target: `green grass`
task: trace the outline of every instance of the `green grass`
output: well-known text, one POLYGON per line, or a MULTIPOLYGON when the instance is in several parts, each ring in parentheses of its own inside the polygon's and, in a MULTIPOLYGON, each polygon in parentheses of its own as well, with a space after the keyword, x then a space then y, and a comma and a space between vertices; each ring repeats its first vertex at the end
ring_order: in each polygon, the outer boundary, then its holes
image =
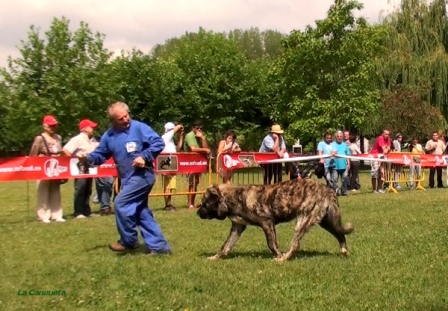
MULTIPOLYGON (((3 251, 0 263, 0 310, 238 310, 448 310, 448 221, 447 189, 433 189, 425 191, 402 191, 398 194, 375 195, 370 192, 368 174, 362 174, 363 191, 340 198, 343 220, 354 224, 355 232, 347 237, 349 257, 340 256, 337 241, 319 226, 314 228, 302 239, 301 250, 296 258, 286 263, 275 263, 267 247, 262 230, 253 227, 248 228, 232 252, 230 258, 215 262, 206 261, 206 257, 214 254, 226 238, 230 225, 229 221, 201 221, 195 213, 182 209, 175 213, 161 212, 163 204, 162 198, 151 198, 150 203, 160 224, 174 251, 173 256, 152 258, 138 252, 120 257, 108 250, 108 244, 118 238, 113 216, 46 224, 35 222, 35 182, 29 182, 29 203, 27 203, 27 183, 0 183, 0 230, 3 251), (65 290, 66 296, 18 296, 18 290, 26 291, 33 290, 65 290)), ((281 249, 286 250, 292 237, 293 223, 278 226, 277 232, 281 249)), ((72 211, 72 183, 63 185, 64 211, 68 216, 72 211)), ((178 196, 173 202, 185 206, 186 196, 178 196)))

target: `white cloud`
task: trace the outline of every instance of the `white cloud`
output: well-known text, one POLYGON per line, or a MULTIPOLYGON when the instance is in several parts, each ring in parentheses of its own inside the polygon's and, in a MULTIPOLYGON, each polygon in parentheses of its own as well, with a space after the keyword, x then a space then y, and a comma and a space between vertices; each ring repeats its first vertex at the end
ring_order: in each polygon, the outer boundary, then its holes
MULTIPOLYGON (((21 40, 25 40, 30 26, 34 25, 46 32, 54 17, 60 18, 64 16, 70 20, 72 29, 76 29, 81 21, 87 22, 92 30, 106 34, 105 46, 111 51, 130 50, 135 47, 147 53, 155 44, 163 44, 167 39, 180 36, 187 32, 196 32, 200 27, 215 31, 228 31, 236 28, 245 29, 256 27, 262 29, 274 29, 288 34, 292 29, 301 29, 308 24, 313 24, 314 20, 324 18, 333 0, 163 0, 40 0, 0 0, 0 66, 5 66, 8 54, 14 57, 20 56, 17 47, 21 40)), ((388 0, 363 0, 364 8, 361 14, 373 22, 377 21, 381 10, 391 7, 388 0)))

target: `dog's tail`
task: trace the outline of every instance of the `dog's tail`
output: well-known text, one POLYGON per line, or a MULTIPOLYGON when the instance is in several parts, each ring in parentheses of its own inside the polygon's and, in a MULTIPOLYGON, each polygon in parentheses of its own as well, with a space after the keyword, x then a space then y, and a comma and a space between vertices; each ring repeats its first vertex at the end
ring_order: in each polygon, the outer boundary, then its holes
POLYGON ((330 197, 330 200, 329 205, 327 209, 326 217, 328 217, 328 220, 333 224, 333 228, 341 234, 347 235, 353 232, 354 230, 354 226, 350 223, 342 224, 342 222, 339 203, 338 200, 336 193, 334 193, 334 195, 330 197))

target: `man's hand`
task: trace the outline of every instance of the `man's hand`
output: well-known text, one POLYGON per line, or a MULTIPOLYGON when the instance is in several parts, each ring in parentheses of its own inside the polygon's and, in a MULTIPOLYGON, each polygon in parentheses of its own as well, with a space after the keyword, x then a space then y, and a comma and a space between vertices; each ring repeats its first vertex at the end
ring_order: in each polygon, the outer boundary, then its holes
POLYGON ((279 137, 279 135, 275 133, 272 133, 272 136, 274 140, 277 140, 279 137))
POLYGON ((143 157, 139 156, 140 157, 135 158, 132 164, 133 166, 142 168, 145 167, 145 159, 144 161, 143 157))
POLYGON ((277 152, 278 156, 281 158, 283 158, 285 151, 281 151, 277 152))
POLYGON ((212 152, 211 151, 209 148, 204 148, 205 153, 208 155, 212 152))

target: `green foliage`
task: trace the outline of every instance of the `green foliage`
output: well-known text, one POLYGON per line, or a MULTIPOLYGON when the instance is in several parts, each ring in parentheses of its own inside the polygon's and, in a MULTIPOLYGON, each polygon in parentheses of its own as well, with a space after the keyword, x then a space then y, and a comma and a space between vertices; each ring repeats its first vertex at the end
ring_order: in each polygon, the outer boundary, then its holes
POLYGON ((385 52, 382 57, 378 58, 375 67, 381 78, 380 83, 382 89, 392 90, 396 84, 414 88, 419 91, 424 100, 441 110, 445 118, 448 118, 448 107, 446 101, 448 94, 448 58, 447 54, 448 48, 448 22, 445 0, 436 0, 429 3, 425 0, 403 0, 397 10, 384 18, 382 24, 386 27, 388 32, 384 42, 385 52))
POLYGON ((277 112, 283 117, 283 121, 289 124, 287 135, 291 138, 314 139, 321 136, 325 130, 347 129, 352 130, 360 130, 372 114, 377 111, 379 102, 379 92, 375 89, 372 70, 374 57, 381 51, 380 41, 384 33, 378 28, 369 26, 363 18, 355 19, 353 11, 362 9, 362 5, 355 1, 347 1, 337 0, 330 8, 326 19, 317 21, 315 29, 309 26, 303 31, 293 31, 284 41, 285 52, 283 58, 279 59, 278 65, 283 82, 283 99, 277 112))
POLYGON ((423 141, 424 140, 430 138, 432 132, 437 130, 441 132, 447 128, 447 123, 439 108, 432 106, 423 100, 419 91, 414 88, 410 88, 402 86, 397 86, 392 90, 385 93, 382 97, 381 111, 376 118, 372 118, 371 126, 372 126, 371 134, 376 134, 381 133, 384 128, 388 128, 394 133, 401 132, 404 136, 405 140, 411 140, 414 136, 423 141))
POLYGON ((106 70, 107 63, 110 58, 110 54, 103 46, 104 36, 98 33, 93 34, 86 23, 82 22, 77 30, 72 33, 69 29, 69 22, 66 18, 58 19, 54 18, 50 28, 45 34, 45 39, 42 38, 39 29, 31 27, 28 36, 28 41, 23 41, 20 49, 21 57, 9 60, 8 68, 1 71, 1 75, 9 89, 9 93, 4 100, 9 103, 6 123, 9 125, 6 130, 7 144, 15 147, 18 151, 26 153, 34 136, 40 132, 41 121, 44 114, 54 114, 60 122, 61 126, 59 130, 65 140, 77 132, 77 124, 80 119, 88 117, 100 120, 105 117, 105 107, 113 99, 113 89, 109 83, 109 77, 106 70))

